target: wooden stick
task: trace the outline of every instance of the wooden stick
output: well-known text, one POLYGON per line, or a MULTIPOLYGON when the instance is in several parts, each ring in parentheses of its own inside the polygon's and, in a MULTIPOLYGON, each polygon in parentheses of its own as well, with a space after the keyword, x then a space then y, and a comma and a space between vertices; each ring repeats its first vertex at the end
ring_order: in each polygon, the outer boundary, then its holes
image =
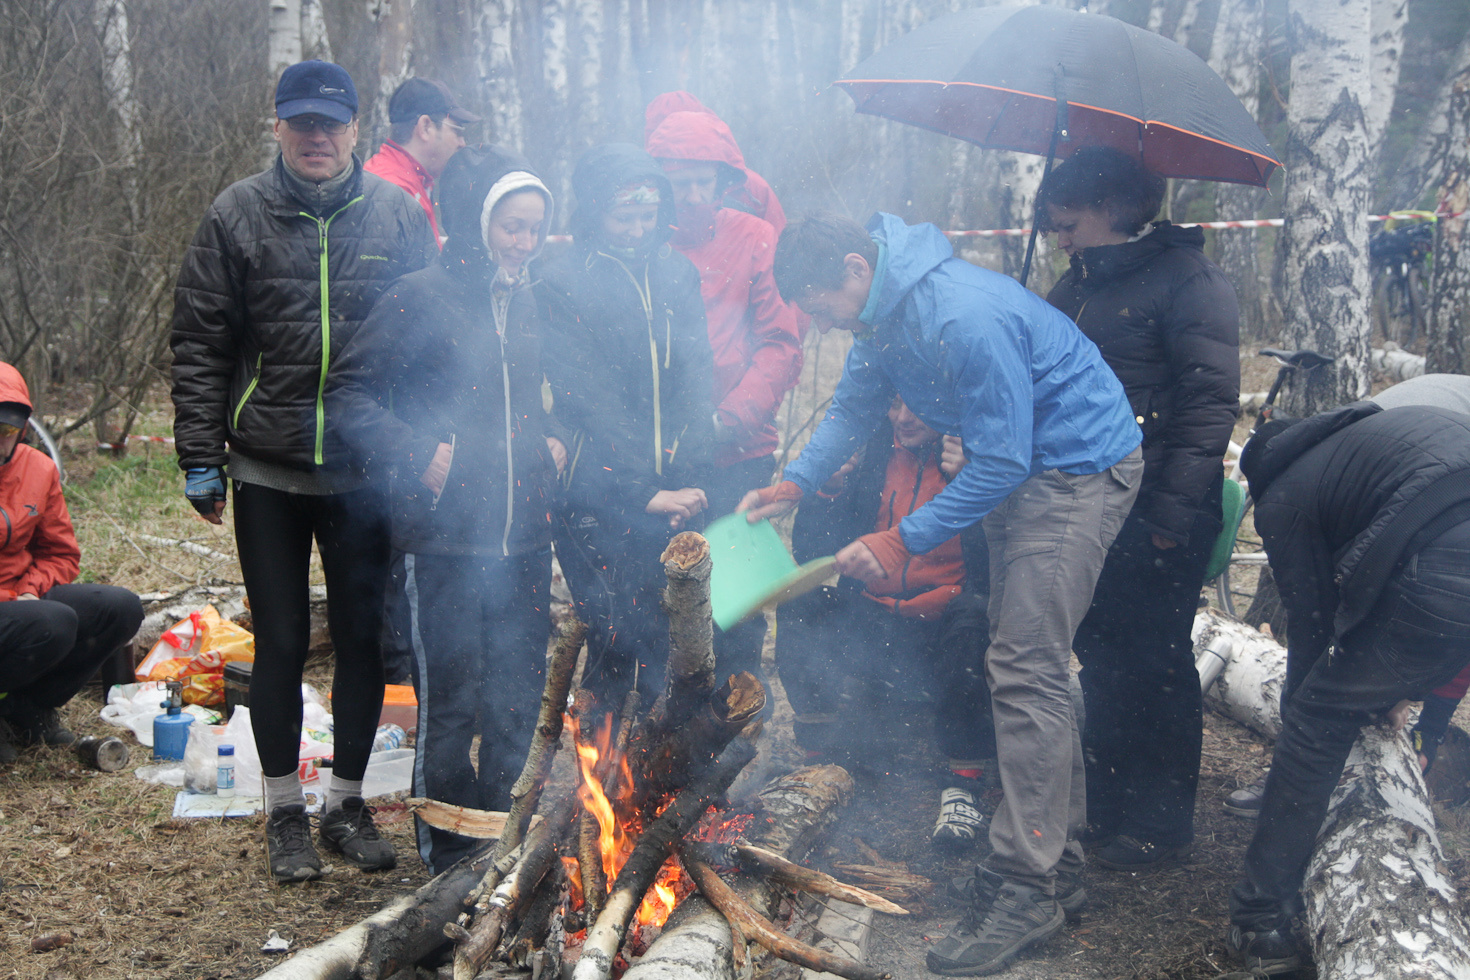
POLYGON ((782 959, 815 971, 830 973, 853 980, 886 980, 891 976, 886 972, 840 955, 820 950, 798 941, 777 930, 771 922, 759 914, 730 888, 709 865, 691 859, 684 862, 686 868, 704 895, 730 922, 733 930, 737 928, 747 937, 782 959))
POLYGON ((607 882, 599 846, 600 826, 595 816, 590 812, 583 810, 579 823, 578 861, 582 884, 585 914, 588 921, 593 921, 602 910, 607 896, 607 882))
POLYGON ((759 871, 775 881, 788 887, 826 896, 894 915, 909 915, 908 910, 884 898, 853 885, 842 882, 822 872, 796 864, 770 850, 742 842, 731 845, 720 845, 707 842, 686 842, 682 850, 695 860, 708 864, 739 864, 747 868, 759 871))
POLYGON ((712 801, 727 789, 739 773, 755 756, 755 747, 744 740, 735 740, 724 751, 715 765, 696 783, 681 791, 667 809, 647 826, 613 886, 604 909, 588 930, 581 955, 573 974, 573 980, 606 980, 611 974, 615 957, 627 933, 629 923, 675 841, 696 823, 712 801))

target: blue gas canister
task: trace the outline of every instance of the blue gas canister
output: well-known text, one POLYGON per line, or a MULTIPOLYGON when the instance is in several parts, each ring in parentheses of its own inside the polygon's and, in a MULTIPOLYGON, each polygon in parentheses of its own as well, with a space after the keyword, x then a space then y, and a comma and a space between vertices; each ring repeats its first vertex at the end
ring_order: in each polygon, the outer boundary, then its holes
POLYGON ((153 758, 163 760, 183 760, 190 727, 194 719, 191 715, 182 713, 182 684, 176 680, 166 683, 167 699, 159 705, 165 709, 165 713, 155 716, 153 728, 154 737, 153 758))

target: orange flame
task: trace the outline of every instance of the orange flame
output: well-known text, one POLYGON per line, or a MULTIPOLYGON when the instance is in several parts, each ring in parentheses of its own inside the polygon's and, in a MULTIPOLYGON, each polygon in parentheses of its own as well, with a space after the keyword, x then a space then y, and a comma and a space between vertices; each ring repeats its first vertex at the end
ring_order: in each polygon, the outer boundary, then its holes
POLYGON ((653 885, 646 894, 635 915, 635 921, 641 926, 662 926, 677 905, 680 899, 679 888, 685 875, 682 868, 672 855, 661 868, 653 885))

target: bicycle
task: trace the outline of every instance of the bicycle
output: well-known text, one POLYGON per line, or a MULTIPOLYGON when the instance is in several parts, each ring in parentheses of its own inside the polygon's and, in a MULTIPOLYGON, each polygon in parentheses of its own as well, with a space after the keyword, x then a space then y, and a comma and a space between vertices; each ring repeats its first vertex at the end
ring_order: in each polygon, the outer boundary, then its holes
MULTIPOLYGON (((1229 616, 1236 617, 1235 598, 1243 596, 1254 597, 1254 592, 1239 591, 1232 587, 1231 578, 1233 571, 1238 585, 1247 568, 1255 569, 1255 579, 1259 582, 1259 571, 1269 563, 1260 542, 1253 534, 1242 539, 1242 529, 1254 507, 1240 470, 1239 458, 1243 448, 1232 441, 1228 450, 1236 458, 1227 479, 1225 515, 1226 523, 1216 547, 1219 552, 1224 541, 1230 541, 1230 549, 1222 564, 1212 556, 1212 565, 1221 564, 1218 574, 1213 578, 1218 604, 1229 616), (1230 506, 1232 495, 1236 506, 1230 506)), ((1285 381, 1298 371, 1307 374, 1333 362, 1335 358, 1326 357, 1313 351, 1285 351, 1273 348, 1259 350, 1259 355, 1272 357, 1281 363, 1276 376, 1256 416, 1252 433, 1272 417, 1275 401, 1285 381)))
POLYGON ((1425 285, 1426 265, 1434 250, 1435 227, 1433 221, 1421 221, 1377 232, 1369 237, 1369 257, 1375 322, 1384 339, 1393 341, 1406 348, 1415 343, 1424 330, 1427 307, 1427 296, 1425 285))

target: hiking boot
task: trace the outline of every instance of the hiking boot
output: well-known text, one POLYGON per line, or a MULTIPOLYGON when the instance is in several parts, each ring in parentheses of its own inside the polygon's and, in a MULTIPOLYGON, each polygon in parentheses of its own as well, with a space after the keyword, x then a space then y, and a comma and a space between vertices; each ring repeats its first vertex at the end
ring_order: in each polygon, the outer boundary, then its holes
POLYGON ((932 972, 948 976, 978 976, 998 972, 1025 950, 1054 936, 1065 925, 1065 913, 1055 899, 1033 886, 1006 880, 992 871, 977 868, 975 887, 978 899, 956 924, 926 955, 927 968, 932 972))
POLYGON ((1266 932, 1248 931, 1237 925, 1231 925, 1226 942, 1229 953, 1249 971, 1255 975, 1267 976, 1293 972, 1301 968, 1303 961, 1300 947, 1288 928, 1278 928, 1266 932))
POLYGON ((359 796, 349 796, 343 799, 341 807, 323 814, 320 820, 319 835, 322 844, 331 850, 341 854, 350 862, 365 870, 387 870, 396 866, 396 854, 392 843, 381 838, 372 818, 374 810, 359 796))
POLYGON ((64 726, 55 708, 43 708, 17 698, 13 695, 5 699, 5 716, 18 744, 24 746, 43 744, 50 746, 68 745, 76 741, 76 735, 64 726))
POLYGON ((1234 815, 1251 819, 1258 818, 1261 809, 1265 786, 1266 777, 1264 774, 1248 786, 1230 793, 1222 804, 1225 811, 1234 815))
POLYGON ((322 876, 321 861, 311 840, 310 824, 304 804, 279 805, 272 810, 266 826, 266 845, 270 872, 277 882, 289 883, 313 880, 322 876))
MULTIPOLYGON (((1055 900, 1063 910, 1069 923, 1081 922, 1081 913, 1087 902, 1088 895, 1078 873, 1058 870, 1055 882, 1055 900)), ((978 874, 953 877, 947 888, 947 896, 958 904, 971 905, 977 901, 976 883, 978 874)))
POLYGON ((1120 834, 1107 845, 1093 852, 1093 859, 1103 867, 1120 871, 1141 871, 1151 869, 1173 860, 1186 860, 1191 854, 1192 844, 1188 842, 1174 845, 1169 845, 1140 841, 1126 834, 1120 834))
POLYGON ((942 789, 940 797, 940 812, 931 836, 932 844, 939 849, 957 853, 971 848, 987 827, 989 821, 979 808, 980 796, 978 789, 965 786, 952 785, 942 789))

